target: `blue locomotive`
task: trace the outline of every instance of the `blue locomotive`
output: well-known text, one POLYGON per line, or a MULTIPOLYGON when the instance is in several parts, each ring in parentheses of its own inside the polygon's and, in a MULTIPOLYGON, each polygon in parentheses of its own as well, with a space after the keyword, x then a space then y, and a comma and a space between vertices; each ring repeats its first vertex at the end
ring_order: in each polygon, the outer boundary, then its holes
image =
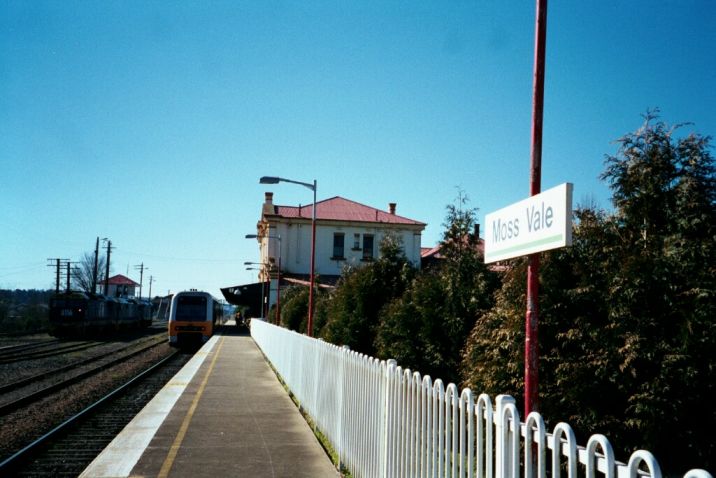
POLYGON ((119 330, 150 326, 152 319, 152 307, 148 300, 133 298, 112 297, 96 294, 72 291, 55 295, 50 299, 49 308, 49 314, 50 334, 55 336, 80 335, 98 333, 109 330, 119 330))

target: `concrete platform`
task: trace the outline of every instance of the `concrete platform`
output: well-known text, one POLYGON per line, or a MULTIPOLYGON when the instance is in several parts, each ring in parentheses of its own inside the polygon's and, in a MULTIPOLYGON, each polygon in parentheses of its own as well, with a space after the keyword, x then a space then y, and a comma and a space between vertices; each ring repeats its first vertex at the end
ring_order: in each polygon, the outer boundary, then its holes
POLYGON ((91 464, 83 473, 82 477, 275 477, 337 477, 338 473, 309 427, 248 334, 240 334, 231 326, 224 335, 213 337, 91 464))

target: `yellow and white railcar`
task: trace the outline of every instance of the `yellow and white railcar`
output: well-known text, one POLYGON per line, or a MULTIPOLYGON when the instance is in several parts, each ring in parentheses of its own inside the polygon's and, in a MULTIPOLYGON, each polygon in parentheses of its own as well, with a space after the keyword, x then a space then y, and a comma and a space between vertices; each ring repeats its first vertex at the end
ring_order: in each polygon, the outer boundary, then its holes
POLYGON ((224 309, 221 303, 210 294, 206 292, 193 290, 176 293, 171 302, 168 328, 169 344, 173 346, 192 346, 200 345, 208 341, 218 327, 225 323, 224 309))

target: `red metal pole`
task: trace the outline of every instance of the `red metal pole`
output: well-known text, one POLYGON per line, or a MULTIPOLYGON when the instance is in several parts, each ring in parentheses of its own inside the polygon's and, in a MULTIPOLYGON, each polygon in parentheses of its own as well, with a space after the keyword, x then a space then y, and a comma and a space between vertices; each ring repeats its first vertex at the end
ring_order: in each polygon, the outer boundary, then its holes
MULTIPOLYGON (((530 196, 539 194, 541 189, 541 169, 544 89, 547 12, 547 0, 536 0, 536 13, 533 96, 531 144, 530 181, 530 196)), ((539 253, 530 255, 527 273, 527 302, 525 335, 525 416, 538 409, 538 364, 539 360, 538 335, 539 301, 538 293, 539 269, 539 253)))
POLYGON ((278 262, 277 285, 277 292, 276 315, 276 325, 280 325, 280 282, 281 278, 280 274, 281 268, 281 254, 280 250, 281 244, 279 238, 279 257, 278 262))
POLYGON ((311 256, 310 277, 310 281, 308 313, 307 334, 309 337, 313 337, 313 323, 314 301, 315 268, 315 255, 316 233, 316 195, 317 181, 314 179, 313 188, 314 195, 312 213, 312 233, 311 256))

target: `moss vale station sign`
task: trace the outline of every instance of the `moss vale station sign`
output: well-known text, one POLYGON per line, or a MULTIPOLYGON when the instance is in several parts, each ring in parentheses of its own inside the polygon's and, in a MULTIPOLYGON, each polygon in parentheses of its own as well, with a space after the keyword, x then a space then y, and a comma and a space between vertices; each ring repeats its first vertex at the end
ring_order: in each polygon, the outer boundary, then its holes
POLYGON ((572 241, 572 183, 565 183, 486 215, 485 247, 484 251, 485 263, 489 263, 571 245, 572 241))

